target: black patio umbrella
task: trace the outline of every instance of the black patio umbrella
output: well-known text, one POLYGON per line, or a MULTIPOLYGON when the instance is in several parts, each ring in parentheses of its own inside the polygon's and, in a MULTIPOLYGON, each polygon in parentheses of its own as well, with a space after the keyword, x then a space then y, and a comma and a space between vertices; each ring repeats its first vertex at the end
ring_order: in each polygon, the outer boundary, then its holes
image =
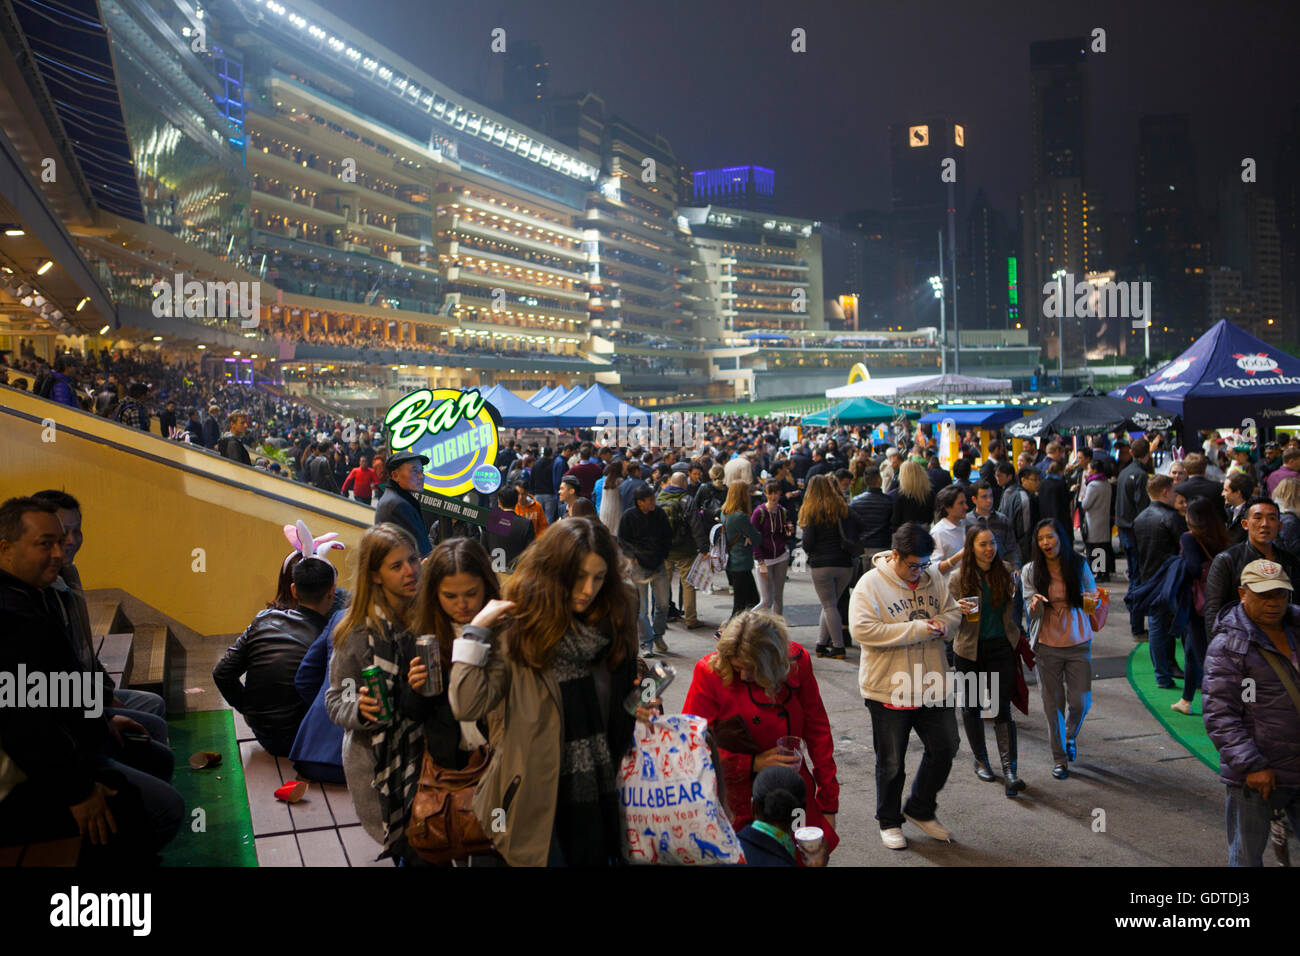
POLYGON ((1034 414, 1011 423, 1006 428, 1013 438, 1029 438, 1052 432, 1063 434, 1108 432, 1121 428, 1144 431, 1169 429, 1173 423, 1172 419, 1157 409, 1096 392, 1089 389, 1064 401, 1044 408, 1034 414))

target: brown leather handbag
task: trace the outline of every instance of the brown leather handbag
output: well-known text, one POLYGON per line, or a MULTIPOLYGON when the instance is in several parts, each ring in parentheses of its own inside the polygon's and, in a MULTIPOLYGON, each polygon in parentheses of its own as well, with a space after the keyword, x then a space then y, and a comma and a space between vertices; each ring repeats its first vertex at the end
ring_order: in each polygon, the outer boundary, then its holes
POLYGON ((464 770, 452 770, 436 765, 426 749, 416 795, 413 799, 406 831, 407 842, 426 862, 443 865, 453 861, 462 861, 474 854, 492 853, 492 843, 473 812, 472 802, 477 785, 489 767, 491 752, 487 745, 476 748, 464 770))

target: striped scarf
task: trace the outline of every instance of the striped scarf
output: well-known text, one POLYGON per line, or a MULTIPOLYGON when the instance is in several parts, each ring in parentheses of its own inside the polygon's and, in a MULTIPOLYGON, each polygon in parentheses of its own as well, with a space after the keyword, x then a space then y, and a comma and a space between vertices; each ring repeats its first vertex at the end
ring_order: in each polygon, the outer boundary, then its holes
POLYGON ((410 807, 417 790, 423 763, 424 747, 423 725, 401 714, 398 708, 398 698, 405 679, 405 669, 401 664, 413 657, 413 642, 407 630, 397 631, 385 619, 382 634, 368 629, 367 636, 373 664, 382 670, 389 695, 391 718, 377 726, 371 737, 376 763, 374 786, 379 795, 384 827, 383 853, 379 856, 400 856, 410 807))

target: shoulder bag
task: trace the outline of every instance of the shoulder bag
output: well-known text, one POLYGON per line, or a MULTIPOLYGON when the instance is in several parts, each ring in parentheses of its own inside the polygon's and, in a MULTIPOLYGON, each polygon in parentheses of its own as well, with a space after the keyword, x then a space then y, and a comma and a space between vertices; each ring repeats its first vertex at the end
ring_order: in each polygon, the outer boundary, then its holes
POLYGON ((408 844, 427 862, 444 865, 454 860, 461 861, 474 854, 492 853, 492 842, 473 812, 472 801, 477 786, 489 767, 491 752, 489 746, 481 745, 474 750, 464 770, 452 770, 436 765, 426 749, 416 794, 413 799, 405 834, 408 844))

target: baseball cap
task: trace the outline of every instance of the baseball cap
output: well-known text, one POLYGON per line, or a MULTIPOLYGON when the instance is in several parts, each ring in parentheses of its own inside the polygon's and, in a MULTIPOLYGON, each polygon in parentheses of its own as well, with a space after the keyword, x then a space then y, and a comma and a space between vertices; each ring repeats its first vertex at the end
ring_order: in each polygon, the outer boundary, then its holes
POLYGON ((1241 586, 1246 587, 1257 593, 1280 589, 1292 590, 1292 584, 1288 576, 1280 564, 1264 559, 1258 559, 1247 564, 1241 572, 1240 581, 1241 586))

